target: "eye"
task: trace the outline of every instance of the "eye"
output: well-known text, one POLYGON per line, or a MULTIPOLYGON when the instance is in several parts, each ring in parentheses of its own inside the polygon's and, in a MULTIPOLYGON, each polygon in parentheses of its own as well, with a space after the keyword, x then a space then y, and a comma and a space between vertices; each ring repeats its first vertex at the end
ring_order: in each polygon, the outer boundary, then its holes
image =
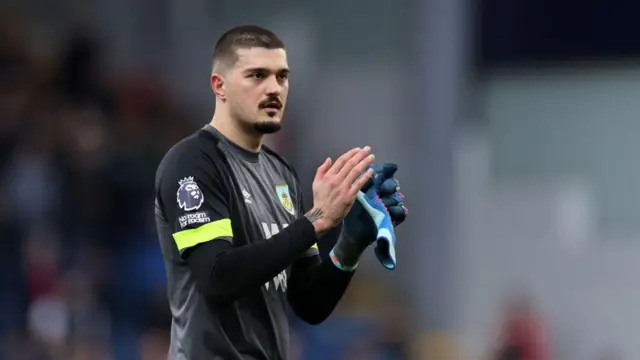
POLYGON ((279 81, 283 81, 288 79, 289 78, 289 74, 287 73, 281 73, 279 74, 278 74, 277 78, 279 81))
POLYGON ((258 71, 251 74, 251 77, 257 79, 263 79, 267 76, 266 75, 264 72, 258 71))

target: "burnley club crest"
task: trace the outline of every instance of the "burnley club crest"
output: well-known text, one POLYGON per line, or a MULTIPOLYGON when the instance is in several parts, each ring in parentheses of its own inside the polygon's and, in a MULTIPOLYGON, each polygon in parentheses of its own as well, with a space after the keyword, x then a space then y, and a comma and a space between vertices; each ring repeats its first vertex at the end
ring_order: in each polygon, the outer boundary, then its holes
POLYGON ((289 189, 287 185, 278 185, 275 189, 280 202, 283 206, 290 214, 295 215, 295 212, 293 203, 290 194, 289 189))

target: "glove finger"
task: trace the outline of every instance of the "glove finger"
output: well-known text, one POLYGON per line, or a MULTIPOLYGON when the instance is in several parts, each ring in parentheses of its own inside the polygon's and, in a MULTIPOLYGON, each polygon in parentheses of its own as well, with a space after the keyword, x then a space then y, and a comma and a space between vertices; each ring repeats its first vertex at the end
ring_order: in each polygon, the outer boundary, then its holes
POLYGON ((381 197, 388 196, 399 191, 399 184, 397 180, 393 178, 389 178, 391 179, 387 179, 378 187, 378 191, 381 197))
POLYGON ((394 175, 398 169, 398 168, 397 164, 393 163, 385 163, 380 167, 380 171, 385 179, 393 178, 394 175))
POLYGON ((388 196, 384 197, 381 198, 381 199, 386 207, 389 208, 389 207, 398 206, 400 202, 395 198, 388 196))
POLYGON ((396 226, 403 222, 406 219, 408 212, 403 206, 393 206, 388 208, 388 211, 393 222, 396 226))
POLYGON ((403 203, 404 201, 404 196, 403 194, 399 192, 396 192, 389 196, 398 201, 398 203, 403 203))

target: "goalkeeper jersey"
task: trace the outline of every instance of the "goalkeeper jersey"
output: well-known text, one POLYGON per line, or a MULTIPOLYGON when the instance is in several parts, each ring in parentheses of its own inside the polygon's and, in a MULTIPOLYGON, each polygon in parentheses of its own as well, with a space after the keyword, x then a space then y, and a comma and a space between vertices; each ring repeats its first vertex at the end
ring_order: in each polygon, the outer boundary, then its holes
MULTIPOLYGON (((199 289, 184 257, 191 248, 208 241, 229 241, 236 247, 271 237, 294 221, 303 212, 301 194, 295 172, 279 155, 265 147, 258 153, 249 152, 232 143, 209 125, 173 146, 160 163, 156 176, 155 218, 168 282, 168 295, 172 315, 171 340, 169 359, 178 360, 286 359, 289 342, 289 329, 287 311, 287 279, 290 269, 286 269, 270 281, 229 305, 215 306, 199 289)), ((317 248, 310 248, 305 255, 316 256, 317 248)))

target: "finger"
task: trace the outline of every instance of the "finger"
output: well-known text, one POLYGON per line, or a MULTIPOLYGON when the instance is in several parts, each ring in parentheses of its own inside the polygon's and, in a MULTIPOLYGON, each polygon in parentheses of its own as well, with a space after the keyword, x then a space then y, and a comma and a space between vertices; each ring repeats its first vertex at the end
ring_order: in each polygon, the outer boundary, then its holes
POLYGON ((387 179, 378 187, 378 191, 381 197, 385 196, 390 195, 399 191, 399 184, 397 180, 393 178, 389 178, 391 179, 387 179))
POLYGON ((374 181, 373 177, 370 177, 365 183, 362 188, 361 191, 365 192, 369 190, 373 185, 374 187, 374 181))
POLYGON ((403 193, 397 192, 389 196, 396 200, 400 203, 402 203, 404 200, 404 195, 402 194, 403 193))
MULTIPOLYGON (((353 184, 358 178, 369 166, 375 159, 375 155, 371 154, 362 159, 354 165, 349 164, 347 168, 345 165, 345 170, 347 171, 345 180, 347 184, 353 184)), ((373 170, 371 170, 371 174, 374 174, 373 170)), ((356 157, 353 158, 356 159, 356 157)))
POLYGON ((334 174, 338 174, 349 160, 361 152, 363 150, 360 148, 353 148, 339 157, 334 163, 329 172, 330 173, 334 174))
MULTIPOLYGON (((373 170, 373 174, 365 183, 361 189, 361 191, 366 192, 370 189, 375 185, 375 181, 374 179, 376 174, 375 171, 375 164, 372 164, 368 166, 367 169, 371 169, 373 170)), ((363 176, 366 171, 365 169, 365 171, 359 176, 363 176)))
POLYGON ((317 169, 314 181, 322 179, 327 172, 331 167, 331 162, 332 164, 331 158, 327 158, 322 165, 320 165, 317 169))
POLYGON ((398 169, 398 168, 397 164, 393 163, 384 163, 381 167, 380 171, 384 177, 385 178, 387 179, 392 178, 398 169))
POLYGON ((392 207, 387 207, 387 209, 393 220, 397 220, 402 219, 407 216, 406 215, 405 209, 401 206, 390 206, 392 207))
MULTIPOLYGON (((346 179, 348 175, 354 170, 359 163, 369 155, 371 151, 370 147, 366 146, 357 153, 352 156, 351 158, 347 160, 345 164, 339 172, 338 175, 341 179, 346 179)), ((360 172, 355 175, 358 175, 365 171, 366 167, 360 167, 360 172)), ((356 179, 354 177, 351 182, 352 182, 356 179)))
POLYGON ((381 168, 379 164, 374 163, 369 166, 369 167, 373 169, 375 173, 377 173, 381 171, 381 168))
POLYGON ((394 224, 395 225, 397 225, 403 222, 406 218, 408 213, 404 207, 398 206, 394 206, 392 207, 388 207, 387 209, 394 224))
POLYGON ((392 197, 386 196, 385 197, 381 197, 381 199, 386 207, 391 207, 396 206, 401 202, 396 199, 392 197))
POLYGON ((360 191, 366 182, 370 179, 373 174, 373 170, 371 169, 367 169, 363 175, 358 178, 357 179, 352 185, 350 190, 349 195, 355 198, 356 194, 360 191))
POLYGON ((371 163, 367 168, 368 169, 372 169, 374 173, 372 177, 366 182, 361 191, 365 191, 369 190, 372 186, 375 186, 375 182, 374 180, 376 176, 380 169, 379 165, 375 163, 371 163))

